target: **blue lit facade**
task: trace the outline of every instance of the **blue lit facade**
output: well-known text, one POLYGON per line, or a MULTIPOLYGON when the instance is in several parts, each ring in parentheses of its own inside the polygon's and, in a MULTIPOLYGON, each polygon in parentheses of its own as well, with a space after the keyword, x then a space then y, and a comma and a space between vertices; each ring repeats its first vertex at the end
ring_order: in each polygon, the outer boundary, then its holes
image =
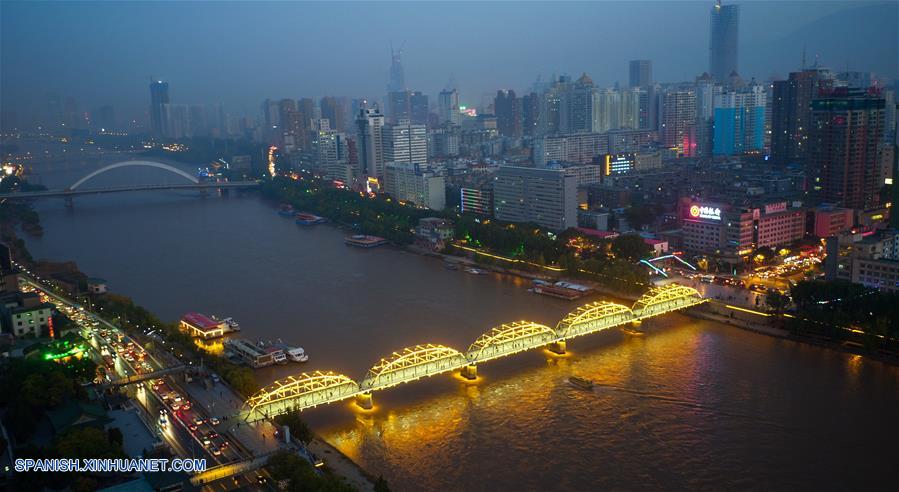
POLYGON ((748 91, 740 92, 730 92, 715 96, 713 140, 713 155, 738 155, 746 153, 759 152, 764 151, 765 115, 765 93, 760 86, 753 86, 748 91))

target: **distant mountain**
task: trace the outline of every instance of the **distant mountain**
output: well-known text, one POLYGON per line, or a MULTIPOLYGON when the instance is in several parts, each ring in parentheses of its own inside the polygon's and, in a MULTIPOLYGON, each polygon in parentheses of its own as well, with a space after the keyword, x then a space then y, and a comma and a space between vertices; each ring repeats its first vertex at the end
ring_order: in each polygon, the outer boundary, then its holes
POLYGON ((899 79, 899 3, 894 2, 848 9, 831 14, 804 26, 781 38, 756 47, 747 46, 745 50, 741 50, 741 65, 753 73, 764 78, 773 73, 785 74, 800 68, 801 52, 805 46, 807 67, 813 65, 817 54, 821 66, 838 71, 870 71, 887 78, 899 79))

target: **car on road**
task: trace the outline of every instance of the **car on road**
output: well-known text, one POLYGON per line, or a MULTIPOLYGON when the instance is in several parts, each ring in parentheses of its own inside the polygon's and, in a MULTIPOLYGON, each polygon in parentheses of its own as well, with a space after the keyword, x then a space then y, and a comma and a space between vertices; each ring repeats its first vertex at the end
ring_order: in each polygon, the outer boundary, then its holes
POLYGON ((211 374, 211 376, 210 377, 213 383, 219 383, 220 381, 220 379, 218 375, 216 374, 211 374))
POLYGON ((256 475, 256 480, 257 484, 261 485, 265 485, 268 481, 267 477, 266 477, 262 475, 256 475))
POLYGON ((209 423, 212 425, 218 425, 220 422, 219 418, 213 417, 209 419, 209 423))
POLYGON ((221 451, 218 447, 212 447, 210 451, 215 456, 221 456, 222 452, 221 451))

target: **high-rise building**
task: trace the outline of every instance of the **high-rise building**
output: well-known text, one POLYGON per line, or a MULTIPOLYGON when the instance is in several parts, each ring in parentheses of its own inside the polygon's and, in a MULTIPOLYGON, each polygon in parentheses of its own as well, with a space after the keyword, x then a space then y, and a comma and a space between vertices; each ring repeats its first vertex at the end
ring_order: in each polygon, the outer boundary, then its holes
POLYGON ((340 98, 327 96, 322 98, 319 103, 321 114, 321 118, 329 120, 329 125, 331 129, 341 132, 346 130, 346 124, 347 106, 345 98, 340 98))
POLYGON ((549 163, 554 161, 584 164, 593 162, 598 156, 611 153, 636 152, 641 148, 657 140, 658 136, 657 132, 646 130, 620 130, 604 133, 587 133, 563 135, 543 136, 533 139, 533 160, 536 167, 544 167, 549 163))
POLYGON ((363 173, 372 178, 383 179, 384 171, 383 127, 384 123, 384 117, 377 108, 370 109, 366 108, 361 108, 356 118, 357 132, 357 148, 359 164, 363 173))
POLYGON ((620 117, 619 128, 634 129, 638 129, 643 128, 641 99, 645 98, 647 90, 637 87, 632 88, 620 91, 620 117))
POLYGON ((540 100, 539 118, 538 125, 538 134, 543 135, 551 135, 563 133, 562 126, 568 124, 565 114, 565 93, 570 89, 571 83, 571 77, 563 75, 554 80, 548 88, 544 91, 540 100))
POLYGON ((753 152, 760 152, 764 151, 765 135, 765 119, 766 97, 765 87, 759 84, 752 83, 746 89, 739 91, 730 91, 714 96, 714 123, 713 154, 718 155, 736 155, 753 152))
POLYGON ((539 123, 539 119, 540 103, 541 99, 539 95, 535 93, 531 93, 522 97, 521 101, 522 123, 522 135, 530 137, 536 135, 539 123))
POLYGON ((391 162, 386 164, 384 186, 385 192, 402 201, 409 201, 417 205, 435 210, 443 210, 445 206, 445 178, 432 172, 422 170, 417 165, 406 162, 391 162))
POLYGON ((411 116, 411 91, 406 90, 389 92, 387 96, 387 118, 390 123, 396 123, 402 120, 409 120, 411 116))
POLYGON ((771 106, 771 154, 774 162, 782 164, 803 162, 806 155, 811 113, 811 101, 822 91, 826 91, 833 87, 834 77, 830 71, 816 68, 790 73, 788 80, 774 82, 772 91, 773 99, 771 106))
POLYGON ((696 148, 695 128, 696 116, 696 94, 693 88, 670 88, 660 94, 659 136, 662 143, 666 148, 676 149, 679 154, 690 157, 694 156, 696 148))
POLYGON ((311 141, 312 153, 315 160, 315 168, 319 170, 329 179, 340 181, 345 184, 353 182, 356 175, 356 170, 350 158, 350 143, 344 134, 330 128, 330 120, 323 118, 312 121, 312 130, 311 141))
POLYGON ((93 111, 91 117, 93 126, 98 130, 112 131, 116 128, 116 124, 114 110, 111 105, 104 105, 93 111))
POLYGON ((406 118, 395 124, 385 125, 382 130, 384 163, 399 162, 415 164, 426 168, 428 155, 427 140, 428 136, 426 126, 413 124, 406 118))
POLYGON ((647 87, 652 85, 652 64, 650 60, 631 60, 629 64, 629 86, 633 88, 640 87, 647 87))
POLYGON ((404 69, 401 58, 402 52, 402 47, 398 50, 394 51, 391 45, 391 63, 389 75, 388 93, 393 92, 398 92, 406 90, 404 69))
POLYGON ((517 98, 514 90, 498 90, 494 102, 494 110, 497 120, 497 128, 499 135, 511 138, 521 138, 522 134, 522 124, 521 99, 517 98))
POLYGON ((168 83, 160 80, 152 80, 149 87, 151 103, 150 107, 151 123, 153 133, 158 136, 162 136, 166 134, 165 121, 163 110, 163 105, 170 104, 168 88, 168 83))
POLYGON ((584 73, 574 83, 560 87, 561 101, 559 123, 559 132, 568 134, 573 133, 585 133, 593 131, 605 131, 594 129, 594 114, 596 109, 594 105, 594 94, 595 90, 593 80, 584 73))
POLYGON ((319 109, 312 98, 302 98, 297 101, 297 117, 295 121, 297 126, 292 132, 299 137, 296 142, 298 147, 304 151, 309 151, 311 147, 310 142, 310 138, 312 127, 312 121, 321 118, 319 109))
POLYGON ((558 231, 577 226, 577 178, 562 169, 541 169, 507 166, 501 166, 494 178, 494 217, 499 220, 511 222, 532 222, 549 229, 558 231))
POLYGON ((591 131, 597 133, 601 133, 621 128, 621 115, 622 111, 621 100, 621 94, 617 91, 613 89, 595 89, 592 95, 592 114, 591 131))
POLYGON ((447 122, 457 125, 461 125, 461 116, 458 92, 454 89, 448 89, 440 92, 438 100, 438 119, 440 124, 447 122))
POLYGON ((833 89, 827 94, 811 101, 810 133, 806 166, 806 176, 810 192, 824 202, 855 209, 867 209, 879 204, 879 190, 881 186, 878 147, 882 139, 885 103, 883 97, 871 92, 842 87, 833 89))
POLYGON ((714 117, 715 97, 721 94, 723 90, 722 85, 715 83, 707 72, 696 78, 695 84, 696 96, 696 122, 695 126, 696 144, 696 148, 695 157, 704 158, 711 157, 712 154, 714 125, 713 126, 714 117))
POLYGON ((428 96, 419 91, 414 91, 410 93, 410 119, 413 124, 420 125, 427 125, 429 116, 429 100, 428 96))
POLYGON ((738 72, 739 5, 722 5, 721 0, 717 0, 716 4, 712 7, 710 15, 709 60, 709 73, 714 80, 723 83, 727 81, 732 73, 738 72))

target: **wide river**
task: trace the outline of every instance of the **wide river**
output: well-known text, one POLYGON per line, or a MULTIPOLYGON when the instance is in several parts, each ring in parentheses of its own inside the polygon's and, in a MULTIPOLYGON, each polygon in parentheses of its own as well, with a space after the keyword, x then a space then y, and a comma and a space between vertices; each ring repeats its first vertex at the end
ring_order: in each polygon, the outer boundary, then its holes
MULTIPOLYGON (((773 338, 678 314, 646 322, 646 336, 635 338, 612 331, 569 342, 570 356, 559 358, 537 350, 481 366, 478 383, 465 383, 451 376, 440 376, 375 394, 376 411, 367 415, 355 411, 349 403, 308 411, 307 420, 327 440, 397 490, 679 490, 894 489, 899 480, 899 369, 865 358, 773 338), (584 376, 599 383, 593 391, 578 390, 566 382, 570 375, 584 376)), ((77 198, 71 211, 55 198, 37 203, 46 234, 26 240, 36 259, 74 260, 85 273, 107 279, 111 290, 127 295, 171 322, 190 310, 234 317, 242 324, 243 336, 256 340, 282 340, 305 347, 311 361, 257 372, 261 383, 302 371, 331 369, 360 379, 381 357, 417 343, 439 343, 463 350, 480 334, 502 323, 525 318, 551 325, 578 304, 528 294, 526 281, 497 275, 479 276, 444 269, 441 262, 385 247, 372 250, 351 249, 342 243, 344 233, 328 225, 306 228, 278 216, 272 207, 252 194, 221 197, 184 192, 144 192, 77 198)), ((121 169, 99 177, 84 187, 178 179, 157 170, 121 169)), ((96 166, 77 163, 36 169, 41 181, 52 188, 64 188, 96 166)))

